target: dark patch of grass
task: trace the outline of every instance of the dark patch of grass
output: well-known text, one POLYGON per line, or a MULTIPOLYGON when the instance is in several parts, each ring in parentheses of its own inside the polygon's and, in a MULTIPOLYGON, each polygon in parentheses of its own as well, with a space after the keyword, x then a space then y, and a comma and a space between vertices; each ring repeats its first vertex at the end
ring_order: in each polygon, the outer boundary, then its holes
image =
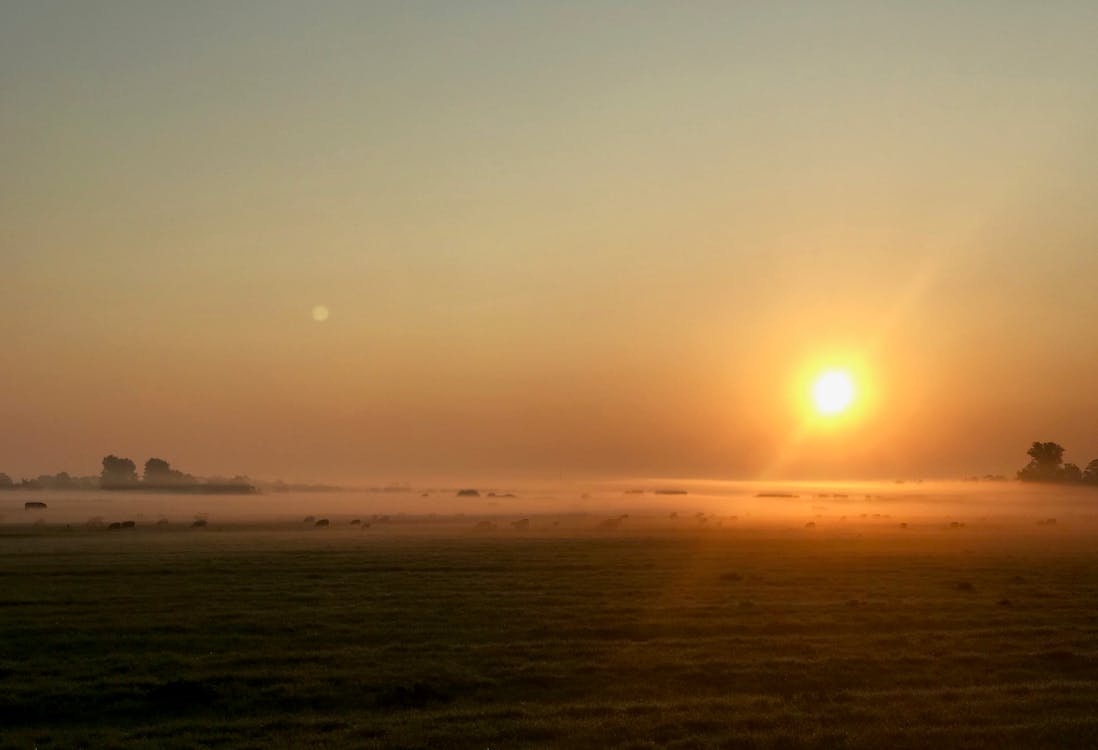
POLYGON ((147 690, 146 695, 149 703, 158 710, 164 712, 187 712, 207 708, 214 704, 217 699, 217 692, 212 686, 202 681, 188 680, 174 680, 161 684, 155 685, 147 690))
POLYGON ((421 709, 433 704, 447 703, 452 700, 451 696, 439 689, 427 683, 421 682, 415 682, 409 686, 397 685, 383 689, 376 697, 374 702, 377 707, 403 709, 410 708, 421 709))
POLYGON ((0 745, 52 747, 721 747, 872 747, 1095 746, 1098 696, 1098 555, 1086 540, 1028 544, 1025 539, 977 540, 916 528, 885 538, 782 537, 749 531, 711 538, 600 536, 508 539, 473 535, 466 524, 453 537, 376 536, 366 546, 328 533, 278 537, 229 531, 201 535, 137 527, 121 549, 105 531, 76 532, 70 537, 0 538, 5 609, 0 624, 0 745), (975 592, 1001 591, 1010 580, 1010 607, 975 592), (1010 579, 1015 569, 1041 584, 1037 591, 1010 579), (968 582, 972 590, 943 587, 942 582, 968 582))

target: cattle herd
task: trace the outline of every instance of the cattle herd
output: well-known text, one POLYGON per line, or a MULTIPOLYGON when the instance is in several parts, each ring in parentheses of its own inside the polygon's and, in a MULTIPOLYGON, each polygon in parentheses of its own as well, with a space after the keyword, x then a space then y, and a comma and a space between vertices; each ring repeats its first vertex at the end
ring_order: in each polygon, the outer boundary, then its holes
MULTIPOLYGON (((102 517, 95 517, 86 521, 87 528, 105 528, 109 530, 119 530, 136 528, 138 522, 131 520, 105 522, 102 517)), ((374 526, 393 522, 389 515, 374 515, 367 519, 356 518, 349 520, 348 525, 363 531, 374 526)), ((628 513, 597 521, 593 527, 597 530, 617 530, 629 517, 628 513)), ((308 515, 301 521, 304 525, 320 529, 332 527, 330 518, 318 518, 313 515, 308 515)), ((485 519, 474 522, 473 531, 494 531, 499 528, 496 521, 485 519)), ((517 531, 525 531, 532 528, 531 518, 523 517, 509 522, 510 527, 517 531)), ((24 503, 24 511, 47 510, 46 502, 28 501, 24 503)), ((188 525, 192 528, 208 528, 208 520, 201 513, 188 525)), ((155 526, 162 528, 172 525, 167 518, 162 518, 155 522, 155 526)), ((698 513, 696 519, 702 523, 708 520, 703 513, 698 513)), ((678 517, 678 513, 672 512, 669 517, 672 521, 678 517)), ((552 521, 549 525, 554 528, 559 526, 559 521, 552 521)), ((1054 518, 1041 523, 1055 523, 1054 518)), ((44 525, 44 521, 40 519, 36 525, 44 525)), ((815 523, 809 523, 807 527, 812 528, 815 523)))

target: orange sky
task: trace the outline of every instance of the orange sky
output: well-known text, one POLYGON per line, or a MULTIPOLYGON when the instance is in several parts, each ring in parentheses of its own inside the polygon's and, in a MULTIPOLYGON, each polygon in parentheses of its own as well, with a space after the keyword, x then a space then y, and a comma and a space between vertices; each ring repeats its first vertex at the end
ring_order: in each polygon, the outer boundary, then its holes
POLYGON ((102 455, 160 456, 193 473, 374 481, 445 475, 860 478, 1007 472, 1023 464, 1031 440, 1058 440, 1077 464, 1098 456, 1098 213, 1098 95, 1098 7, 1092 3, 758 4, 559 3, 534 7, 472 2, 404 5, 6 4, 0 11, 0 258, 0 471, 22 476, 64 470, 93 474, 102 455), (826 366, 854 367, 864 388, 857 414, 826 427, 806 423, 804 377, 826 366))

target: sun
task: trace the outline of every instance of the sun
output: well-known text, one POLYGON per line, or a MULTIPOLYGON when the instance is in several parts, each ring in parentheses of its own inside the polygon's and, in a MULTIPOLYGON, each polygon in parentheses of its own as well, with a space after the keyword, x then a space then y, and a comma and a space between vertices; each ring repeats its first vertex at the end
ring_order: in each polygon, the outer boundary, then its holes
POLYGON ((823 415, 837 415, 847 410, 855 400, 856 394, 855 384, 849 373, 841 370, 828 370, 817 377, 812 386, 812 396, 817 412, 823 415))

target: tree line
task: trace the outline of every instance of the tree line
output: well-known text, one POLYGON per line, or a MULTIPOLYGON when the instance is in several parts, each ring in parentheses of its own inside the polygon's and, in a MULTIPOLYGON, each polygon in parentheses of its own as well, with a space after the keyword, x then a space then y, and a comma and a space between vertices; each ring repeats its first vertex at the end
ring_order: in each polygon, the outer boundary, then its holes
POLYGON ((1098 485, 1098 459, 1091 460, 1084 469, 1075 464, 1063 462, 1064 447, 1054 442, 1043 442, 1035 441, 1027 452, 1031 459, 1028 464, 1017 472, 1017 479, 1024 481, 1098 485))
POLYGON ((203 481, 189 474, 172 468, 168 461, 158 458, 150 458, 145 462, 143 474, 139 479, 136 464, 131 459, 116 456, 112 454, 103 458, 100 479, 100 489, 119 490, 137 489, 215 492, 254 492, 255 488, 247 477, 240 475, 230 478, 214 478, 203 481))
POLYGON ((16 489, 33 490, 53 489, 60 490, 90 490, 99 489, 99 477, 95 475, 85 476, 75 476, 63 471, 52 475, 43 474, 33 478, 23 478, 18 481, 13 480, 8 474, 0 472, 0 490, 12 490, 16 489))
POLYGON ((17 484, 6 474, 0 472, 0 489, 59 490, 93 489, 116 490, 165 490, 189 492, 240 493, 256 492, 256 488, 249 478, 239 475, 229 478, 218 477, 202 479, 172 468, 169 462, 160 458, 151 458, 146 461, 139 477, 136 463, 131 459, 112 455, 102 458, 102 470, 98 476, 73 477, 65 471, 54 475, 41 475, 34 479, 23 479, 17 484))

